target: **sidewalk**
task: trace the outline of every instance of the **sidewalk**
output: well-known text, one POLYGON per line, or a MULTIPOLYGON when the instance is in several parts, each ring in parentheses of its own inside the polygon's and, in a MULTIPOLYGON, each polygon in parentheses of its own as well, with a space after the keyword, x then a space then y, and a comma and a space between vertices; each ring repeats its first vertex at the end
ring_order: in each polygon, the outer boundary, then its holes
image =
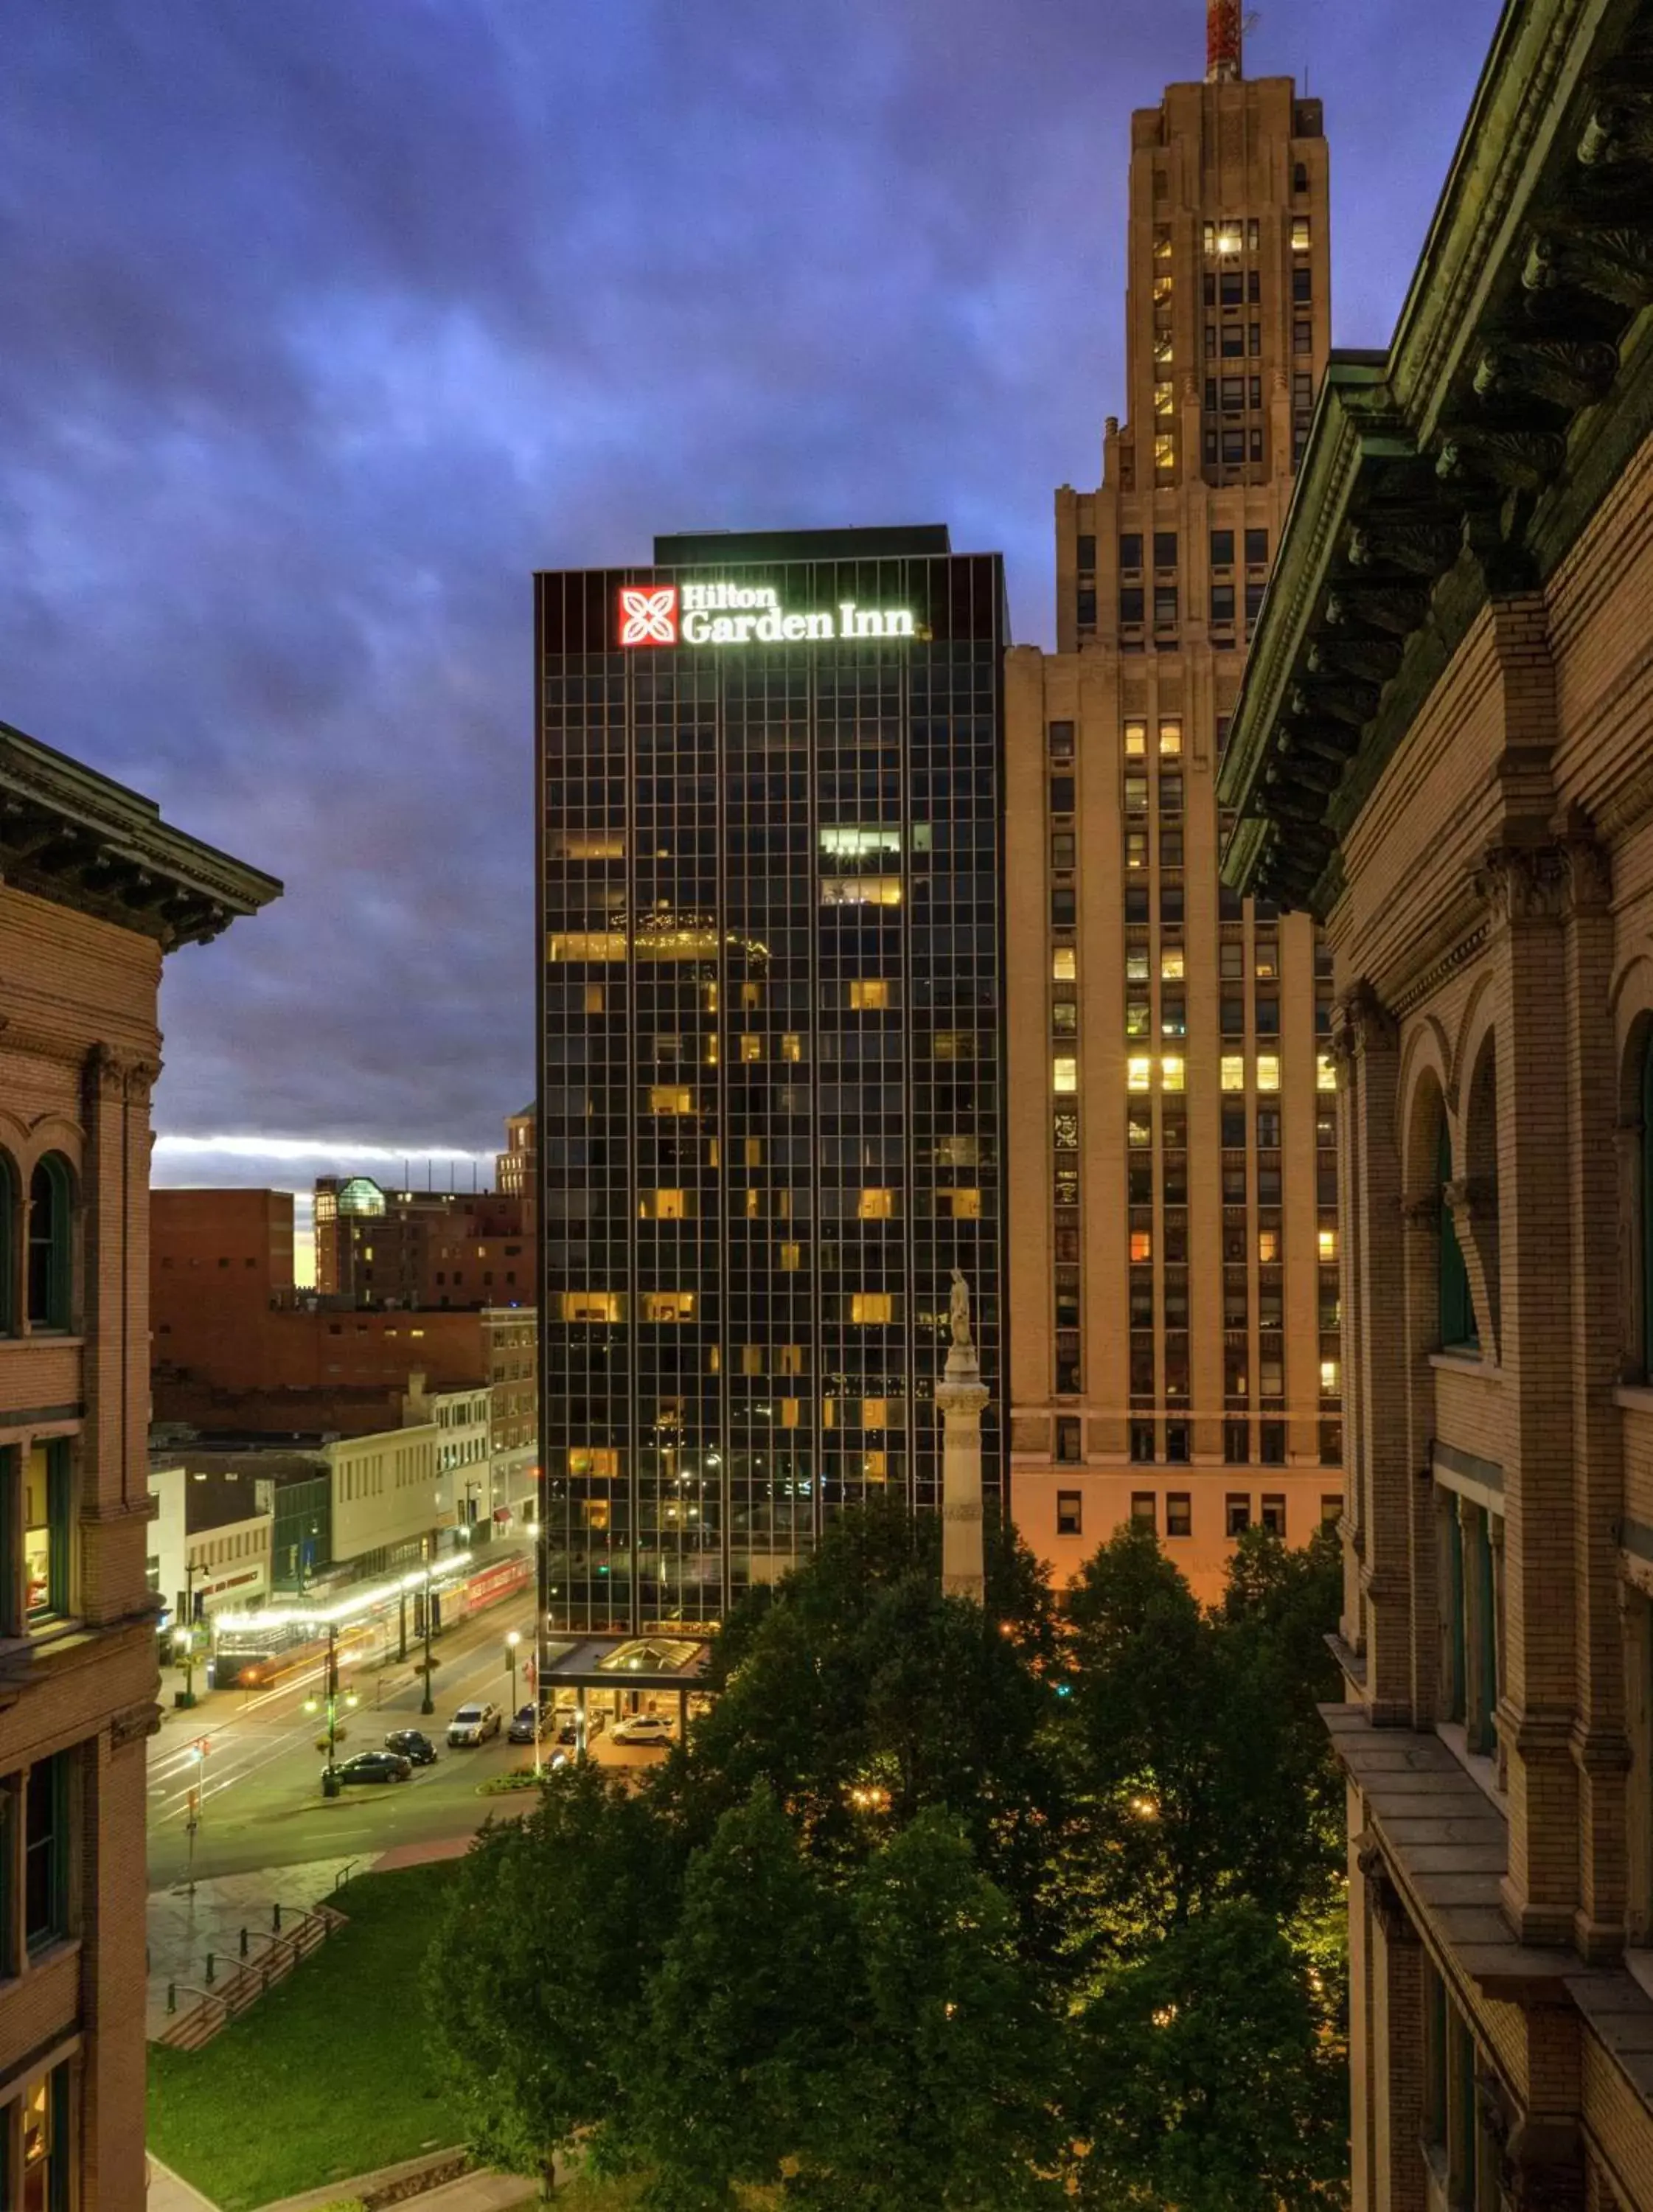
POLYGON ((150 2154, 149 2158, 146 2212, 218 2212, 211 2202, 150 2154))
POLYGON ((348 1865, 364 1871, 368 1862, 358 1855, 351 1858, 333 1856, 298 1865, 198 1881, 193 1898, 173 1890, 151 1893, 147 1899, 146 1929, 149 1971, 146 2033, 153 2040, 168 2024, 166 1999, 168 1983, 179 1984, 179 2005, 181 2011, 198 2001, 191 1991, 204 1985, 207 1953, 216 1954, 217 1981, 222 1981, 240 1966, 240 1933, 249 1929, 248 1960, 253 1962, 270 1947, 258 1938, 272 1932, 273 1906, 279 1902, 285 1915, 307 1911, 331 1897, 337 1876, 348 1865))

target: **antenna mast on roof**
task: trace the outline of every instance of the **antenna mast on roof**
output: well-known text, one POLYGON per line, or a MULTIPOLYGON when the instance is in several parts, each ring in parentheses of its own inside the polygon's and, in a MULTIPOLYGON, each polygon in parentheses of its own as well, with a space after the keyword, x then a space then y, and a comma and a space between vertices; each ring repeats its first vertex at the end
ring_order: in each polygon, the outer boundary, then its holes
POLYGON ((1238 81, 1243 74, 1243 25, 1241 0, 1207 0, 1207 81, 1216 82, 1238 81))

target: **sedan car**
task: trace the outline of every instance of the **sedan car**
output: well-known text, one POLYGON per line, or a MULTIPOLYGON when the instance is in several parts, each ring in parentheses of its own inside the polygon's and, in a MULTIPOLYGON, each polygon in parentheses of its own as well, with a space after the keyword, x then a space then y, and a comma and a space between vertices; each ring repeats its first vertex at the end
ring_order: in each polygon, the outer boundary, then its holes
POLYGON ((611 1741, 620 1744, 663 1744, 671 1742, 673 1732, 672 1722, 659 1715, 643 1713, 627 1717, 617 1723, 611 1732, 611 1741))
POLYGON ((438 1753, 429 1736, 418 1729, 394 1729, 385 1737, 385 1748, 408 1759, 416 1767, 436 1764, 438 1753))
POLYGON ((447 1735, 448 1745, 453 1747, 473 1747, 500 1734, 502 1717, 498 1708, 489 1701, 465 1704, 457 1711, 448 1726, 447 1735))
POLYGON ((521 1706, 513 1717, 507 1730, 507 1740, 513 1744, 532 1744, 536 1739, 538 1717, 536 1707, 531 1703, 521 1706))
POLYGON ((366 1750, 323 1771, 324 1783, 331 1776, 340 1785, 376 1783, 404 1783, 410 1779, 413 1770, 411 1760, 391 1750, 366 1750))

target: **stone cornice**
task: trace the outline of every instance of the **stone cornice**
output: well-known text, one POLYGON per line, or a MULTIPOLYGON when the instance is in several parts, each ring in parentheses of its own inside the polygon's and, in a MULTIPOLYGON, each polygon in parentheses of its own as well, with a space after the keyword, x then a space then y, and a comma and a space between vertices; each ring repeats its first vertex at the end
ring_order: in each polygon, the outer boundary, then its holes
POLYGON ((205 941, 281 895, 280 882, 164 823, 155 803, 0 722, 0 880, 21 891, 153 938, 167 950, 185 943, 205 941))
POLYGON ((1653 427, 1653 0, 1526 0, 1504 14, 1392 346, 1387 355, 1332 357, 1232 726, 1219 790, 1242 818, 1224 860, 1230 884, 1325 916, 1339 893, 1338 843, 1487 601, 1538 589, 1577 541, 1629 455, 1653 427))

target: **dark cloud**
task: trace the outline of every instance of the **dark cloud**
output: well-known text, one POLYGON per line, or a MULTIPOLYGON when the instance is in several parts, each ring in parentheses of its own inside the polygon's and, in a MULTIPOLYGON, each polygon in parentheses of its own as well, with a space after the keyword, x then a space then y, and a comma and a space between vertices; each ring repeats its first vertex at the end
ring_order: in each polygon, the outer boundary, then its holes
MULTIPOLYGON (((0 714, 151 793, 172 818, 287 878, 282 905, 169 968, 162 1122, 178 1132, 247 1131, 483 1151, 531 1087, 530 571, 645 556, 654 529, 946 518, 958 542, 1006 550, 1018 635, 1048 634, 1050 487, 1097 480, 1102 418, 1120 404, 1123 199, 1130 112, 1201 63, 1200 0, 288 0, 263 8, 205 0, 9 0, 0 17, 0 714)), ((1498 12, 1497 1, 1280 0, 1254 34, 1254 70, 1309 72, 1334 143, 1337 337, 1378 343, 1389 332, 1498 12)))

